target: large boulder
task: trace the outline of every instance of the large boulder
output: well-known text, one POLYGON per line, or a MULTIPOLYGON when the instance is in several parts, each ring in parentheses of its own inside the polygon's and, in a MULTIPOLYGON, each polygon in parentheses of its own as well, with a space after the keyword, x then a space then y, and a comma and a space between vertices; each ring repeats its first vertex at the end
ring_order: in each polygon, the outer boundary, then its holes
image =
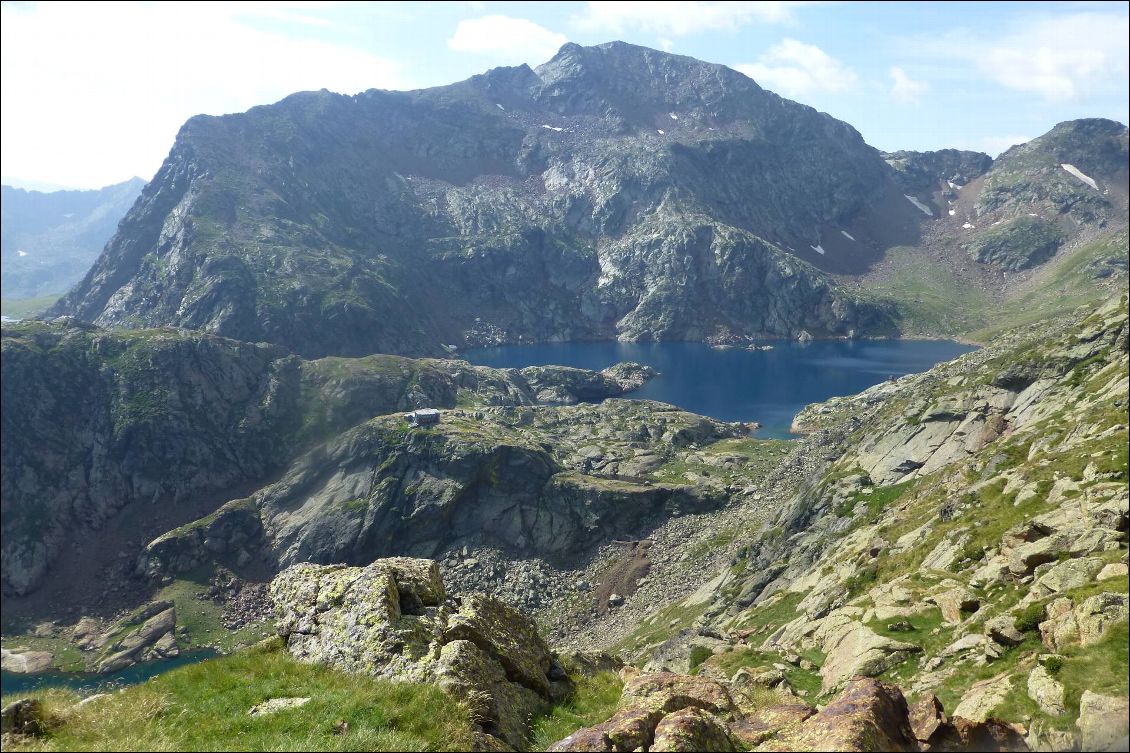
POLYGON ((45 671, 50 668, 54 660, 54 656, 51 652, 30 650, 26 651, 11 651, 7 649, 0 649, 0 667, 3 671, 19 674, 32 674, 45 671))
POLYGON ((1066 710, 1064 703, 1065 689, 1063 684, 1054 679, 1044 666, 1037 666, 1029 673, 1027 685, 1028 696, 1035 701, 1042 711, 1051 716, 1058 716, 1064 714, 1066 710))
POLYGON ((136 622, 138 618, 143 619, 140 625, 130 631, 120 640, 109 646, 109 653, 97 663, 97 672, 102 673, 114 672, 140 661, 175 656, 179 652, 173 632, 176 627, 176 611, 170 602, 159 602, 149 605, 133 616, 132 621, 136 622))
POLYGON ((1109 627, 1118 622, 1126 620, 1129 614, 1127 593, 1104 592, 1086 599, 1075 609, 1075 620, 1078 627, 1079 641, 1082 646, 1088 646, 1099 642, 1109 627))
POLYGON ((832 616, 816 631, 815 638, 821 642, 826 658, 821 667, 823 682, 822 693, 830 692, 841 686, 847 679, 855 675, 876 676, 905 660, 913 653, 920 652, 921 648, 917 645, 881 636, 863 624, 849 619, 836 620, 836 616, 832 616))
POLYGON ((952 714, 956 717, 961 717, 976 722, 984 722, 990 718, 995 708, 1001 704, 1011 689, 1011 677, 1007 674, 1002 674, 997 676, 975 683, 966 691, 952 714))
POLYGON ((679 710, 664 717, 656 727, 650 751, 720 752, 737 750, 726 728, 716 717, 701 709, 691 707, 679 710))
POLYGON ((761 750, 840 751, 909 751, 919 749, 908 720, 908 708, 901 691, 896 687, 870 678, 856 677, 849 682, 844 691, 821 711, 790 730, 779 733, 777 738, 763 746, 761 750))
POLYGON ((447 600, 436 562, 430 560, 396 557, 376 561, 365 567, 299 564, 282 571, 271 584, 279 634, 285 638, 289 652, 299 660, 327 665, 344 671, 369 674, 400 681, 435 683, 469 706, 487 733, 516 748, 525 745, 529 719, 568 693, 568 684, 531 619, 494 598, 476 593, 461 600, 447 600))
POLYGON ((1082 750, 1091 751, 1126 751, 1130 742, 1130 723, 1127 718, 1130 711, 1130 700, 1124 697, 1115 697, 1097 694, 1085 689, 1080 700, 1080 713, 1077 723, 1082 735, 1082 750))

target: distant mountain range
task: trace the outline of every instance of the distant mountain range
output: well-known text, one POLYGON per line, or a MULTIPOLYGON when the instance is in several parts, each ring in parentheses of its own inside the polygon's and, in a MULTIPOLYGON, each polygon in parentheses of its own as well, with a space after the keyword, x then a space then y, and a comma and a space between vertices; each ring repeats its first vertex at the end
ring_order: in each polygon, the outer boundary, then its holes
POLYGON ((891 287, 883 262, 893 249, 914 249, 938 261, 960 290, 987 291, 986 308, 1008 298, 1004 273, 1038 267, 1062 249, 1126 225, 1126 126, 1101 120, 1071 122, 997 160, 972 152, 880 153, 844 122, 775 95, 726 66, 617 42, 591 47, 569 44, 541 67, 499 68, 454 85, 409 92, 369 91, 352 97, 311 91, 242 114, 190 119, 182 129, 167 160, 85 280, 53 310, 105 325, 177 325, 247 340, 279 343, 307 357, 372 353, 437 354, 447 345, 582 339, 687 340, 770 337, 943 334, 985 324, 986 316, 958 324, 934 315, 919 288, 936 284, 939 275, 891 287))
POLYGON ((145 184, 139 177, 97 190, 67 190, 46 193, 3 185, 0 206, 0 256, 2 263, 0 282, 3 297, 20 299, 62 294, 83 278, 117 229, 118 223, 136 200, 145 184))

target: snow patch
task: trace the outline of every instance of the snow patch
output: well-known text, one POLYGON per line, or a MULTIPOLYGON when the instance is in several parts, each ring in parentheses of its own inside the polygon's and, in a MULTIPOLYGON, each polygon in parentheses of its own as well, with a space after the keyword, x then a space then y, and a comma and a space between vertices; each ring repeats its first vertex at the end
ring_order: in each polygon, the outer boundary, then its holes
POLYGON ((18 250, 17 253, 19 257, 25 257, 29 254, 27 252, 22 250, 18 250))
POLYGON ((845 237, 852 241, 853 241, 857 240, 850 234, 847 231, 841 230, 841 234, 845 237))
POLYGON ((657 133, 661 135, 664 135, 665 133, 663 130, 659 129, 657 129, 657 133))
POLYGON ((913 196, 904 194, 904 197, 925 214, 932 217, 933 213, 929 207, 913 196))
POLYGON ((1037 217, 1040 216, 1036 213, 1028 213, 1028 216, 1033 217, 1037 217))
POLYGON ((823 249, 822 244, 819 244, 815 246, 810 246, 813 250, 822 255, 825 255, 825 249, 823 249))
POLYGON ((949 210, 948 211, 948 215, 951 216, 955 216, 956 213, 955 210, 951 209, 949 210))
POLYGON ((1073 165, 1064 163, 1060 166, 1074 176, 1094 189, 1099 190, 1098 186, 1094 180, 1080 171, 1080 170, 1073 165))
POLYGON ((967 222, 962 225, 963 230, 964 229, 975 229, 976 226, 968 222, 967 222))
POLYGON ((669 113, 671 119, 676 120, 678 120, 678 116, 675 113, 671 112, 673 113, 669 113))
POLYGON ((498 108, 503 111, 505 111, 505 109, 501 104, 497 103, 495 103, 498 108))
POLYGON ((560 132, 564 130, 562 127, 556 127, 546 124, 542 124, 542 128, 548 129, 553 131, 560 132))

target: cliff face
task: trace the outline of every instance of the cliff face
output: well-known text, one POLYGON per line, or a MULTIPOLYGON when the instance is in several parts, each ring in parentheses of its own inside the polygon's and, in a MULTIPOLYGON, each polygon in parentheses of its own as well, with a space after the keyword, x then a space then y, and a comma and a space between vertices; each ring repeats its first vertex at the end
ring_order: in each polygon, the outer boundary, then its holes
MULTIPOLYGON (((54 309, 98 324, 187 326, 239 339, 280 343, 305 356, 441 352, 440 346, 535 339, 631 338, 698 339, 720 331, 781 336, 875 332, 891 326, 883 309, 859 304, 818 269, 849 267, 874 251, 846 252, 832 263, 819 249, 822 234, 851 221, 867 222, 894 188, 891 170, 850 126, 764 90, 729 68, 619 43, 589 48, 569 45, 539 69, 502 68, 454 85, 413 92, 370 91, 352 98, 323 92, 304 93, 239 115, 194 118, 185 125, 163 167, 86 279, 54 309)), ((917 210, 901 198, 886 223, 910 222, 917 210)))
POLYGON ((374 416, 422 407, 452 408, 458 403, 495 405, 568 404, 616 395, 648 378, 648 369, 619 367, 602 373, 560 367, 502 370, 474 367, 462 361, 416 360, 392 356, 304 361, 277 346, 247 343, 181 330, 106 331, 75 322, 47 323, 4 324, 2 344, 2 413, 3 585, 5 593, 26 594, 43 581, 52 562, 63 552, 100 537, 97 531, 128 508, 131 535, 150 538, 213 511, 224 501, 262 485, 309 447, 374 416))

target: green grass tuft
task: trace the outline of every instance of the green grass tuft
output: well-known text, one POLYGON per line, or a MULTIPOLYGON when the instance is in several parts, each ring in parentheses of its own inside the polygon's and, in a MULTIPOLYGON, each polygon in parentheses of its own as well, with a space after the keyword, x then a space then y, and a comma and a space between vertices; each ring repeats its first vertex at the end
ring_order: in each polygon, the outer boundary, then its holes
POLYGON ((577 681, 574 694, 569 701, 556 707, 548 714, 534 720, 531 732, 531 750, 541 751, 579 729, 597 724, 607 720, 615 713, 622 691, 622 682, 616 672, 601 672, 592 677, 580 677, 577 681))
POLYGON ((237 654, 182 667, 149 681, 75 709, 78 695, 55 690, 36 694, 60 723, 42 740, 23 740, 4 745, 6 750, 108 750, 131 751, 198 750, 398 751, 409 750, 467 750, 471 739, 471 721, 466 711, 437 687, 391 682, 295 662, 276 639, 237 654), (249 717, 249 708, 272 697, 311 697, 307 705, 258 718, 249 717), (348 731, 339 735, 334 728, 339 719, 348 723, 348 731))

